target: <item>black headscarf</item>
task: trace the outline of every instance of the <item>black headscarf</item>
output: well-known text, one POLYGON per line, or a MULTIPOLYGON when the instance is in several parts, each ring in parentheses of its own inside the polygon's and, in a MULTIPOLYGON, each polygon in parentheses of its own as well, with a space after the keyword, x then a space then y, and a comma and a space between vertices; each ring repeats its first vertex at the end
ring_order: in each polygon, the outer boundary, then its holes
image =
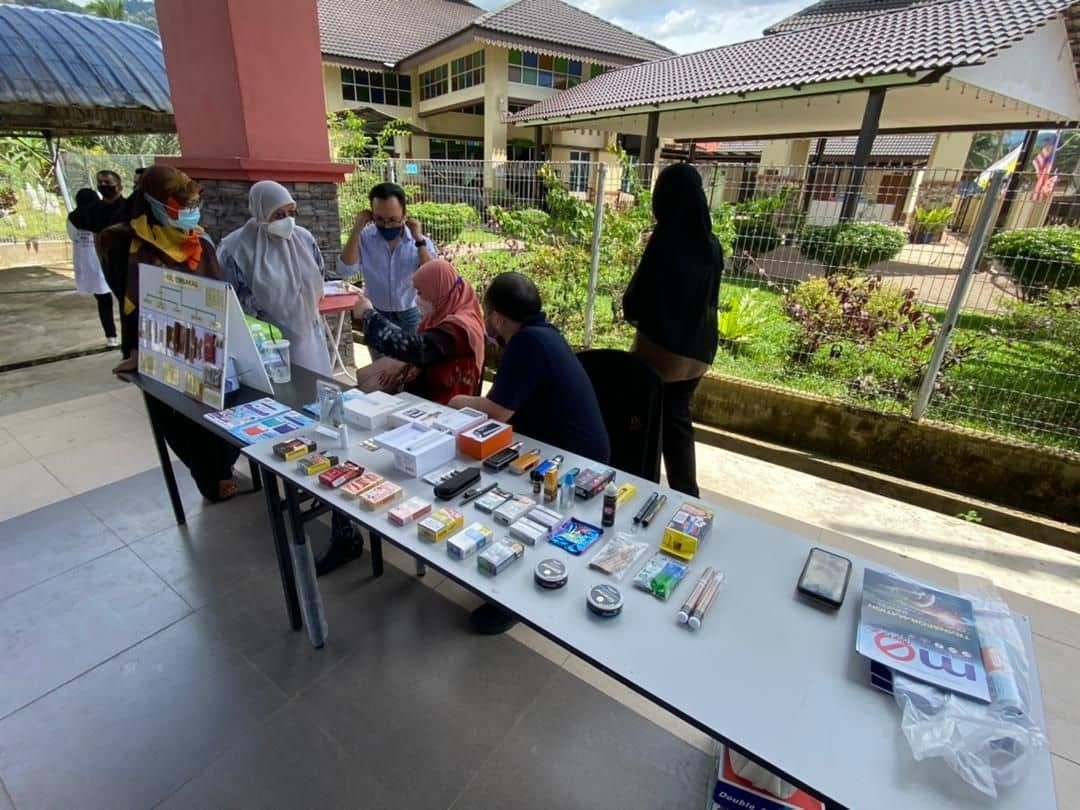
POLYGON ((75 208, 68 215, 69 222, 80 230, 97 232, 98 216, 97 207, 101 204, 101 199, 95 191, 89 188, 82 188, 77 191, 75 197, 75 208))
POLYGON ((654 343, 675 354, 710 364, 715 356, 718 340, 717 311, 720 279, 724 264, 722 250, 712 231, 711 215, 699 172, 690 164, 674 164, 661 171, 654 188, 652 206, 657 223, 637 269, 629 284, 623 299, 624 316, 654 343))

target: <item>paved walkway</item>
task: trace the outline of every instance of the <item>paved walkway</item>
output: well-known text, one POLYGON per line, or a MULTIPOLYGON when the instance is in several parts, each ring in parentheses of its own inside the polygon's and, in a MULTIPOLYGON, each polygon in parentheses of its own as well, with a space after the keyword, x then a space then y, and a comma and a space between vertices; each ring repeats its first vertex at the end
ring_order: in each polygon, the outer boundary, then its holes
MULTIPOLYGON (((1013 608, 1031 615, 1046 704, 1060 807, 1071 807, 1080 790, 1080 620, 1080 556, 746 457, 699 444, 699 470, 707 498, 792 529, 821 542, 946 585, 957 583, 957 575, 986 577, 998 585, 1013 608)), ((150 562, 182 596, 192 587, 197 597, 223 574, 200 568, 213 559, 220 537, 207 547, 171 539, 176 533, 157 471, 156 457, 138 391, 109 378, 112 356, 96 356, 0 374, 0 440, 7 449, 0 459, 0 580, 17 572, 22 559, 4 556, 18 538, 8 532, 30 511, 77 501, 91 504, 124 540, 137 524, 142 553, 167 555, 158 563, 150 562), (159 549, 144 538, 165 536, 159 549)), ((706 751, 710 744, 702 735, 529 630, 518 627, 511 637, 699 750, 706 751)), ((222 531, 233 531, 230 506, 209 508, 204 518, 186 475, 180 474, 193 524, 210 526, 224 520, 222 531)), ((476 598, 437 575, 429 574, 423 585, 464 607, 476 605, 476 598)), ((313 664, 301 645, 292 644, 276 653, 278 670, 294 666, 307 673, 313 664)), ((248 531, 262 532, 257 505, 249 498, 242 506, 248 531)), ((0 778, 11 779, 2 743, 4 723, 22 712, 0 720, 0 778)), ((407 574, 412 566, 406 555, 389 551, 388 560, 407 574)), ((3 617, 17 596, 6 598, 0 591, 0 626, 13 626, 3 617)), ((276 615, 260 634, 274 633, 282 618, 276 615)), ((47 557, 33 565, 70 565, 47 557)), ((328 597, 329 605, 342 596, 335 587, 328 597)), ((345 688, 330 681, 319 681, 328 689, 345 688)), ((46 588, 48 580, 20 594, 46 588)), ((72 683, 94 677, 95 668, 72 683)), ((7 808, 0 784, 0 808, 7 808)))

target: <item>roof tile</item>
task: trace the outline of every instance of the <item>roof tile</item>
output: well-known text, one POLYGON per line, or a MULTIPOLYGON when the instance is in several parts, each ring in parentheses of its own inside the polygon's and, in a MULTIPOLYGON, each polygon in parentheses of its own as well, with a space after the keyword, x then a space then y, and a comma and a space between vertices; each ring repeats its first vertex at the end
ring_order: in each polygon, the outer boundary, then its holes
POLYGON ((606 73, 509 117, 511 121, 523 123, 626 108, 901 73, 950 68, 979 64, 1047 22, 1075 0, 940 0, 902 10, 811 29, 773 35, 701 52, 635 65, 606 73))

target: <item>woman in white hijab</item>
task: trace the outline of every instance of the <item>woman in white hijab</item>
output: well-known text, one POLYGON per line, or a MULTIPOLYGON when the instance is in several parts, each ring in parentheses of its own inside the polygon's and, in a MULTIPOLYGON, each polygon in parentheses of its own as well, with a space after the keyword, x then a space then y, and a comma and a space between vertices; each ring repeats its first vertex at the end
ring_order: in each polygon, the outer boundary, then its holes
POLYGON ((233 285, 244 312, 274 325, 290 343, 291 362, 317 373, 331 375, 330 355, 319 320, 318 305, 323 293, 324 261, 313 234, 295 223, 296 205, 287 188, 273 181, 259 181, 251 187, 249 197, 251 219, 223 239, 217 253, 227 281, 233 285))

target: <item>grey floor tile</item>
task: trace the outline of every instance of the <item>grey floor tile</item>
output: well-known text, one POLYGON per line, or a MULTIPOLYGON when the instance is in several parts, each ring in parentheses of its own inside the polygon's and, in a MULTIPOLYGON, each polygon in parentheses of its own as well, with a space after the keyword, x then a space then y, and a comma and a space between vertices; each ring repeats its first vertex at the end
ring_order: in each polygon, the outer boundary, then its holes
POLYGON ((250 497, 211 507, 192 517, 182 526, 173 525, 129 545, 162 578, 171 585, 192 607, 197 609, 224 595, 242 581, 276 571, 276 558, 265 507, 261 499, 250 497))
POLYGON ((0 718, 185 616, 191 609, 128 549, 124 547, 1 601, 0 604, 0 718))
MULTIPOLYGON (((85 492, 77 497, 125 542, 130 543, 176 525, 175 519, 161 469, 154 467, 131 477, 85 492)), ((174 462, 174 471, 187 518, 191 520, 202 511, 206 504, 185 467, 180 462, 174 462)))
POLYGON ((2 779, 0 779, 0 810, 15 810, 14 804, 5 788, 2 779))
POLYGON ((204 623, 190 616, 0 722, 0 772, 19 808, 80 808, 84 810, 142 810, 160 802, 202 771, 246 730, 252 729, 286 702, 283 695, 204 623))
POLYGON ((482 763, 558 670, 554 665, 507 637, 481 637, 467 632, 465 611, 421 585, 399 601, 394 613, 371 627, 359 650, 298 698, 298 703, 358 761, 373 769, 387 790, 394 790, 399 807, 447 807, 464 788, 482 763))
POLYGON ((498 752, 485 764, 483 772, 453 806, 453 810, 492 810, 512 807, 516 810, 619 808, 623 810, 669 810, 703 807, 712 769, 711 758, 565 672, 559 672, 509 735, 500 743, 498 752))
POLYGON ((298 706, 291 704, 277 713, 256 730, 245 734, 241 740, 207 769, 154 810, 297 810, 301 808, 324 808, 328 810, 378 810, 409 807, 381 787, 369 766, 343 750, 298 706))
POLYGON ((116 535, 101 522, 76 499, 72 498, 0 523, 0 599, 103 555, 124 545, 116 535))

